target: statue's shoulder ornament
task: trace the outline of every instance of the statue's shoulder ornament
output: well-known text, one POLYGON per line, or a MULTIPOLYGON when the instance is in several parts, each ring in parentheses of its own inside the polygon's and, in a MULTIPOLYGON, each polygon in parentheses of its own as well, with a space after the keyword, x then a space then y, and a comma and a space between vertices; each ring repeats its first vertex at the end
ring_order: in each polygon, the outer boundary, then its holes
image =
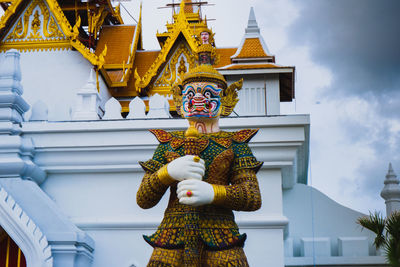
POLYGON ((169 143, 172 149, 176 150, 177 149, 183 145, 184 141, 184 132, 182 131, 168 132, 164 130, 160 129, 150 129, 149 131, 154 134, 154 135, 160 143, 169 143))
POLYGON ((235 132, 232 139, 237 143, 248 143, 255 135, 258 131, 260 129, 245 129, 243 130, 242 130, 235 132))
POLYGON ((172 134, 164 130, 160 129, 150 129, 149 131, 155 136, 160 143, 166 143, 172 140, 172 134))

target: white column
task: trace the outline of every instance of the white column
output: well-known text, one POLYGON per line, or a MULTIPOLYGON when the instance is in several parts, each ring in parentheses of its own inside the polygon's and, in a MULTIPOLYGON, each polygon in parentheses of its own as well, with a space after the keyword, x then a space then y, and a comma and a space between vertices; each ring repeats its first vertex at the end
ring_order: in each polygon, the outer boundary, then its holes
POLYGON ((21 84, 20 55, 17 50, 9 50, 0 63, 0 178, 21 178, 33 180, 39 184, 43 182, 46 177, 46 173, 37 166, 33 161, 33 157, 35 152, 35 148, 31 139, 21 137, 21 128, 20 124, 23 120, 23 115, 29 108, 29 104, 22 98, 23 89, 21 84))
POLYGON ((266 101, 267 115, 280 115, 280 97, 279 78, 279 74, 273 74, 267 76, 265 81, 266 93, 266 101))
MULTIPOLYGON (((284 267, 284 229, 288 222, 287 218, 283 215, 282 194, 282 175, 280 169, 267 169, 263 168, 258 172, 257 176, 262 197, 262 208, 253 215, 254 225, 246 227, 239 222, 239 228, 249 236, 245 246, 245 250, 250 266, 259 266, 284 267)), ((247 214, 241 214, 243 216, 247 214)))

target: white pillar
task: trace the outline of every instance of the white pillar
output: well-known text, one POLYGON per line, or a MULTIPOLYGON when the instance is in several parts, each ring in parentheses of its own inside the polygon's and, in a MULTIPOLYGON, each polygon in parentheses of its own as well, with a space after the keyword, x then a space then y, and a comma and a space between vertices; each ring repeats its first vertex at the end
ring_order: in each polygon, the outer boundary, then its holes
POLYGON ((35 153, 35 148, 31 139, 21 137, 21 126, 20 124, 23 120, 24 113, 29 109, 29 104, 22 98, 23 88, 21 84, 20 55, 17 50, 11 50, 6 53, 4 59, 0 63, 0 179, 5 178, 20 178, 32 180, 39 184, 43 182, 46 177, 46 173, 33 162, 33 158, 35 153))
MULTIPOLYGON (((23 121, 23 114, 29 110, 29 106, 27 102, 22 98, 23 88, 21 84, 20 55, 18 51, 13 49, 6 52, 6 53, 3 59, 0 63, 0 122, 5 121, 17 124, 23 121)), ((2 128, 2 133, 6 130, 2 128)), ((12 130, 11 128, 11 132, 6 132, 11 134, 12 130)))
POLYGON ((280 115, 280 95, 279 74, 272 74, 274 75, 269 75, 267 76, 265 81, 266 97, 266 101, 267 115, 280 115))
POLYGON ((385 184, 383 189, 381 192, 381 197, 385 199, 386 208, 386 212, 387 216, 391 215, 392 213, 396 211, 400 211, 400 187, 399 182, 400 182, 393 170, 392 165, 393 164, 389 163, 389 167, 384 184, 385 184))

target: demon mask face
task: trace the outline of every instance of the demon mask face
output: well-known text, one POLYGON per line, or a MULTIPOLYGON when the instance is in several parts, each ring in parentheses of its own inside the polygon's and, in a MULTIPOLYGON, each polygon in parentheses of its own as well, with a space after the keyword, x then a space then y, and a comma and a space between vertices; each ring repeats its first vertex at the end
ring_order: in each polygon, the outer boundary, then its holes
POLYGON ((191 82, 193 83, 186 84, 182 92, 182 103, 181 110, 183 117, 188 119, 193 118, 216 118, 220 116, 221 110, 221 99, 220 94, 223 90, 217 84, 208 82, 191 82))

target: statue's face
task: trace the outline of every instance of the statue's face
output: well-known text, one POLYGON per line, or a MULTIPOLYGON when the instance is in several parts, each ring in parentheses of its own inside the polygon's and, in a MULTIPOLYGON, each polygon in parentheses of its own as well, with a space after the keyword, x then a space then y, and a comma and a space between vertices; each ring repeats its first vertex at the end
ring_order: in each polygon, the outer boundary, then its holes
POLYGON ((185 85, 182 94, 183 96, 181 109, 183 117, 188 119, 193 118, 216 118, 220 116, 221 110, 221 100, 220 93, 222 92, 222 88, 219 88, 217 84, 208 82, 195 82, 185 85))
POLYGON ((201 36, 202 43, 204 44, 208 44, 209 42, 209 33, 207 32, 201 32, 200 36, 201 36))

